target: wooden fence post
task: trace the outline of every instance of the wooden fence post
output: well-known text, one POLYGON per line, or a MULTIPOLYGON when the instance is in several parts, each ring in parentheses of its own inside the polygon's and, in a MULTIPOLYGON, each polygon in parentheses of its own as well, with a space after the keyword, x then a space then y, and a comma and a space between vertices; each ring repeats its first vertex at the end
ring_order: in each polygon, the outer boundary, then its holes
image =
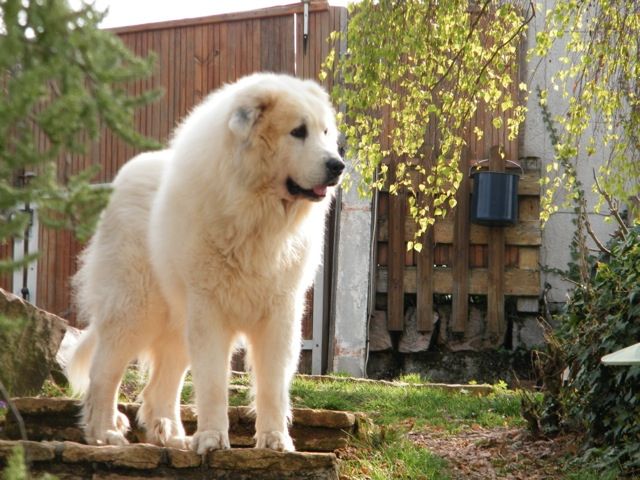
POLYGON ((469 210, 470 196, 468 154, 466 148, 460 158, 459 167, 464 175, 456 196, 457 202, 455 214, 455 222, 453 244, 453 278, 452 301, 452 331, 456 333, 465 333, 469 309, 469 247, 470 229, 469 210))
MULTIPOLYGON (((404 280, 406 247, 405 240, 405 227, 406 197, 405 192, 401 191, 396 194, 389 194, 388 217, 388 330, 393 331, 403 331, 404 325, 404 280)), ((393 158, 390 164, 392 179, 395 180, 395 174, 397 159, 393 158)))
MULTIPOLYGON (((419 332, 431 332, 434 326, 433 317, 434 304, 433 303, 433 293, 434 280, 433 282, 435 247, 435 238, 434 231, 435 225, 430 225, 421 240, 422 244, 422 250, 417 254, 416 263, 416 300, 417 306, 416 311, 417 327, 419 332)), ((427 140, 426 144, 432 148, 432 152, 426 156, 425 163, 425 167, 429 172, 433 167, 433 160, 437 154, 438 134, 436 119, 434 115, 431 115, 429 121, 427 129, 427 140)), ((424 195, 420 194, 423 202, 425 199, 424 195)))
POLYGON ((422 249, 417 258, 417 277, 416 281, 417 297, 417 327, 420 332, 429 332, 433 330, 433 278, 434 256, 434 227, 430 225, 422 240, 422 249))

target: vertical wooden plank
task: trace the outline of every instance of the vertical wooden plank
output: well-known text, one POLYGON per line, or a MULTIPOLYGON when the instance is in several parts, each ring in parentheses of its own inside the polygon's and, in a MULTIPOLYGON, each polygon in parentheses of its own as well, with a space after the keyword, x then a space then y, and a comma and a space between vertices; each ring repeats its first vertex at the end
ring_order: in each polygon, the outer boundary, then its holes
POLYGON ((219 86, 229 81, 228 66, 229 59, 228 38, 228 23, 221 23, 219 29, 219 43, 220 59, 219 63, 220 67, 219 82, 219 86))
POLYGON ((271 71, 273 62, 271 58, 272 48, 266 46, 270 45, 272 33, 272 23, 271 19, 260 19, 260 42, 263 47, 260 52, 260 66, 261 70, 266 71, 271 71))
POLYGON ((208 91, 212 91, 216 89, 221 85, 220 74, 220 62, 221 58, 220 41, 220 26, 217 24, 211 26, 212 42, 213 57, 212 70, 210 76, 210 82, 208 85, 208 91))
POLYGON ((451 328, 454 333, 465 333, 469 310, 468 302, 469 288, 469 237, 470 229, 469 214, 470 192, 468 162, 468 156, 474 157, 472 153, 466 150, 461 156, 459 165, 464 177, 456 195, 457 205, 454 217, 455 221, 453 248, 453 256, 452 323, 451 328))
MULTIPOLYGON (((396 195, 389 195, 389 216, 388 251, 389 255, 388 264, 388 329, 391 331, 402 331, 404 326, 404 261, 406 248, 404 238, 404 231, 406 204, 405 194, 401 192, 396 195)), ((391 163, 392 178, 395 178, 396 159, 393 159, 391 163)))
POLYGON ((164 91, 164 95, 160 101, 161 103, 160 113, 162 122, 162 137, 166 142, 169 139, 174 126, 174 122, 172 114, 172 108, 170 100, 170 96, 173 92, 172 85, 172 39, 173 35, 171 31, 163 30, 161 36, 162 65, 161 70, 161 77, 162 87, 164 91))
POLYGON ((252 72, 260 71, 260 65, 261 25, 259 19, 254 19, 251 23, 251 63, 250 67, 252 72))
MULTIPOLYGON (((422 237, 422 250, 417 256, 417 280, 416 288, 417 300, 416 313, 418 330, 422 332, 429 332, 433 330, 433 272, 435 260, 434 229, 433 224, 422 237)), ((428 172, 433 169, 434 160, 438 154, 439 148, 438 130, 435 116, 431 115, 428 124, 424 149, 426 155, 424 165, 428 172)), ((421 195, 421 202, 425 201, 424 195, 421 195)))
POLYGON ((287 15, 284 19, 286 23, 284 43, 284 52, 286 64, 286 72, 291 75, 294 75, 296 70, 295 45, 296 40, 294 34, 295 27, 294 24, 294 15, 287 15))
POLYGON ((434 237, 433 226, 430 226, 423 238, 423 242, 422 250, 417 256, 417 322, 418 330, 422 332, 428 332, 433 330, 433 278, 434 256, 434 237))
MULTIPOLYGON (((4 260, 7 261, 13 259, 13 246, 10 241, 0 245, 0 260, 4 260)), ((13 285, 12 277, 11 272, 4 272, 0 277, 0 287, 8 291, 12 291, 13 285)))
POLYGON ((193 103, 196 104, 200 102, 204 95, 206 77, 206 73, 208 65, 208 58, 207 51, 205 50, 204 31, 205 27, 201 25, 195 27, 194 44, 193 58, 194 60, 194 80, 193 103))
POLYGON ((303 54, 302 40, 303 30, 303 16, 304 15, 300 14, 295 15, 296 29, 296 35, 294 39, 295 43, 295 64, 294 68, 296 77, 303 77, 303 63, 304 59, 303 54))
MULTIPOLYGON (((505 250, 504 229, 501 227, 490 227, 489 232, 488 259, 488 303, 487 310, 488 336, 491 343, 498 347, 502 342, 505 330, 504 293, 504 276, 505 250)), ((491 171, 503 172, 505 169, 505 163, 502 157, 502 147, 498 146, 493 146, 490 151, 490 156, 489 167, 491 171)))
MULTIPOLYGON (((159 49, 161 31, 154 31, 153 33, 151 50, 153 51, 156 56, 157 60, 155 71, 153 76, 152 87, 156 89, 161 87, 161 80, 160 78, 161 72, 159 64, 160 60, 159 49)), ((150 112, 152 118, 151 135, 153 138, 161 142, 164 140, 161 130, 161 124, 160 119, 161 99, 152 105, 150 112)))

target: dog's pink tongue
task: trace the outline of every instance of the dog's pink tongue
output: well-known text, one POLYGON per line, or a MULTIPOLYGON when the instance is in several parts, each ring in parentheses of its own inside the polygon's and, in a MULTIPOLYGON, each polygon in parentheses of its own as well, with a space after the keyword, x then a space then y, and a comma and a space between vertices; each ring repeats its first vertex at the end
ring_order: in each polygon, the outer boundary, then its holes
POLYGON ((327 192, 327 186, 317 186, 312 189, 313 193, 318 196, 321 197, 325 196, 327 192))

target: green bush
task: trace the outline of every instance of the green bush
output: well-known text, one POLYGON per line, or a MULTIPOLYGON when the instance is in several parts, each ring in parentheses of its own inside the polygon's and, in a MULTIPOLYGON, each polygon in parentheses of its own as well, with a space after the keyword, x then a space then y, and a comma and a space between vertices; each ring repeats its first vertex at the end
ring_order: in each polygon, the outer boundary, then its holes
POLYGON ((559 405, 559 420, 585 433, 585 447, 582 457, 603 470, 619 469, 628 474, 640 474, 640 377, 640 366, 606 366, 601 363, 601 356, 640 342, 640 228, 634 228, 623 238, 615 239, 610 247, 611 254, 595 263, 589 282, 574 289, 563 313, 558 316, 559 326, 554 339, 569 368, 569 376, 565 386, 546 399, 547 404, 559 405))

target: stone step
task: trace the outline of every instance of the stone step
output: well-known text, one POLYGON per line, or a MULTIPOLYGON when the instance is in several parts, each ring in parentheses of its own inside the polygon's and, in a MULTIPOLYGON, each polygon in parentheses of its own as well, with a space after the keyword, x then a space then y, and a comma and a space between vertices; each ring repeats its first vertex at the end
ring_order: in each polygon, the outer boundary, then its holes
MULTIPOLYGON (((24 422, 28 439, 36 441, 62 441, 83 442, 83 432, 78 426, 81 411, 79 402, 74 399, 21 397, 12 400, 20 412, 24 422)), ((297 450, 306 451, 329 452, 346 446, 352 436, 356 434, 358 423, 356 415, 348 412, 306 409, 293 409, 293 419, 290 432, 297 450)), ((250 447, 254 445, 254 417, 249 407, 229 407, 229 434, 232 447, 250 447)), ((134 443, 144 442, 144 431, 137 425, 136 415, 140 405, 136 403, 125 403, 118 406, 119 410, 127 415, 132 427, 128 439, 134 443)), ((190 405, 183 405, 181 409, 181 416, 186 432, 190 435, 195 432, 197 419, 195 408, 190 405)), ((20 439, 18 424, 12 416, 8 414, 3 431, 0 429, 0 437, 12 440, 20 439)))
POLYGON ((0 440, 0 468, 6 467, 7 460, 16 446, 22 445, 32 474, 49 473, 66 480, 163 479, 167 478, 193 480, 215 479, 234 480, 262 479, 269 480, 338 480, 338 465, 334 453, 285 453, 261 449, 234 449, 211 452, 204 456, 188 451, 159 447, 147 444, 136 444, 122 447, 110 446, 90 446, 72 442, 60 442, 6 441, 0 440))

